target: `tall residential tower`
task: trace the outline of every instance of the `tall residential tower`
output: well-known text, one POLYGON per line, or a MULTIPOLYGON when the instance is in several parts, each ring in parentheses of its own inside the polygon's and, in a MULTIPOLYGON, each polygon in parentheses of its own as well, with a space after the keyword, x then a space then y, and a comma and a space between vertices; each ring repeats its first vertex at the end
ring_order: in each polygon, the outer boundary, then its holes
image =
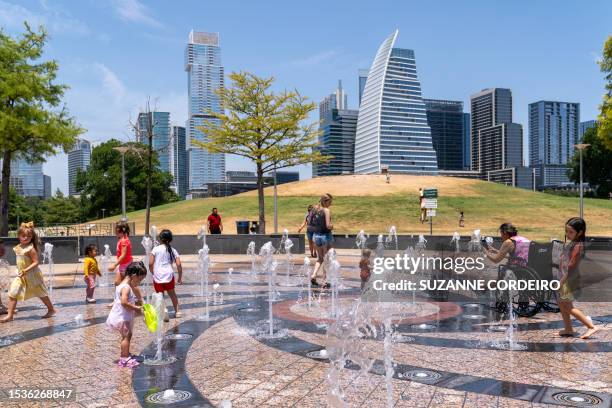
POLYGON ((580 107, 579 103, 548 101, 540 101, 529 104, 529 130, 530 166, 535 169, 537 176, 537 188, 560 187, 573 184, 567 177, 568 165, 571 161, 575 151, 575 146, 580 140, 580 107))
POLYGON ((189 40, 185 52, 185 69, 188 75, 188 110, 187 133, 187 147, 189 154, 189 188, 191 192, 203 192, 207 187, 207 183, 218 182, 223 182, 225 177, 225 154, 210 153, 206 150, 194 144, 193 141, 206 141, 207 137, 200 127, 207 121, 216 121, 211 112, 219 113, 223 112, 220 99, 216 91, 224 86, 224 69, 221 63, 221 52, 218 33, 197 32, 192 30, 189 35, 189 40))

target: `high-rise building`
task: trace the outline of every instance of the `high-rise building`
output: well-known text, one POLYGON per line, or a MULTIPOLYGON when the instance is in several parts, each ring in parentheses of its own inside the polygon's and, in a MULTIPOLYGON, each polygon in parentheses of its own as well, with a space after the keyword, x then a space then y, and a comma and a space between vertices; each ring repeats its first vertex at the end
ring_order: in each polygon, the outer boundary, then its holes
POLYGON ((471 169, 477 171, 482 171, 480 167, 479 146, 480 148, 479 135, 480 130, 495 126, 502 123, 512 123, 512 97, 510 89, 500 88, 488 88, 471 96, 471 163, 471 169))
POLYGON ((470 170, 471 166, 471 123, 470 114, 464 112, 463 115, 463 166, 464 170, 470 170))
POLYGON ((331 94, 326 97, 320 102, 319 107, 320 118, 324 118, 332 109, 336 109, 341 110, 347 109, 348 103, 348 97, 343 88, 342 87, 342 82, 340 79, 338 82, 338 87, 335 92, 331 94))
POLYGON ((423 99, 426 109, 427 121, 431 131, 431 136, 434 150, 436 151, 437 162, 439 170, 464 170, 463 164, 464 124, 463 103, 460 101, 455 101, 431 99, 423 99))
POLYGON ((320 130, 318 150, 325 156, 332 156, 331 160, 325 163, 317 163, 313 164, 313 177, 346 174, 354 173, 354 149, 358 110, 347 110, 347 96, 342 87, 340 80, 337 90, 332 94, 322 100, 319 105, 320 121, 320 130))
POLYGON ((223 112, 220 99, 216 92, 219 89, 224 87, 224 69, 221 63, 221 52, 218 33, 197 32, 192 30, 189 35, 189 40, 185 53, 185 69, 188 75, 188 108, 187 135, 187 147, 189 155, 189 190, 196 193, 205 190, 208 183, 225 181, 225 154, 210 153, 206 150, 194 144, 193 141, 207 141, 206 135, 200 128, 208 121, 213 122, 217 121, 210 112, 219 113, 223 112))
POLYGON ((51 178, 43 173, 43 163, 29 163, 23 159, 11 160, 10 167, 10 176, 9 183, 11 187, 15 189, 16 193, 21 196, 28 197, 37 197, 46 199, 51 197, 51 178))
POLYGON ((186 147, 186 131, 185 127, 179 126, 173 126, 172 131, 170 155, 170 166, 173 179, 173 188, 180 198, 185 198, 189 188, 189 159, 186 147))
POLYGON ((527 177, 530 170, 523 166, 523 133, 522 124, 512 123, 512 95, 510 89, 500 88, 488 88, 471 96, 471 169, 480 173, 484 179, 523 188, 532 188, 531 178, 527 177))
POLYGON ((77 195, 79 192, 76 187, 76 179, 78 171, 86 171, 89 166, 91 157, 91 143, 84 139, 77 139, 72 149, 68 153, 68 170, 69 192, 69 196, 77 195))
POLYGON ((359 83, 358 81, 359 95, 359 105, 361 105, 361 100, 364 92, 368 74, 369 73, 369 69, 359 69, 358 71, 359 83))
POLYGON ((580 140, 581 142, 585 132, 590 128, 592 128, 596 126, 597 122, 596 120, 587 120, 589 121, 580 122, 579 127, 579 142, 580 140))
POLYGON ((417 74, 414 51, 409 49, 393 48, 398 34, 397 30, 383 41, 376 55, 368 75, 359 110, 355 146, 355 172, 363 174, 379 173, 386 168, 392 173, 417 174, 437 174, 438 168, 425 109, 421 94, 421 89, 417 74))
POLYGON ((568 166, 572 159, 575 149, 575 144, 579 143, 580 139, 579 131, 580 127, 580 107, 579 103, 548 101, 540 101, 529 104, 529 130, 530 166, 536 170, 537 188, 560 187, 573 184, 567 175, 568 166))
POLYGON ((152 146, 158 157, 160 170, 171 173, 170 160, 171 137, 170 132, 170 112, 159 112, 155 111, 146 113, 139 113, 138 119, 136 125, 136 141, 148 145, 148 139, 149 125, 152 132, 152 146))

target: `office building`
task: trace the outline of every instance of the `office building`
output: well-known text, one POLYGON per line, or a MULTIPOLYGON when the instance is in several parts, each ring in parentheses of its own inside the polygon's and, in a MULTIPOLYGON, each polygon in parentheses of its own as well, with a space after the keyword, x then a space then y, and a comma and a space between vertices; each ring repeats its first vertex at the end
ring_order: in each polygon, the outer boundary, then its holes
POLYGON ((441 170, 463 170, 464 138, 464 124, 463 103, 460 101, 453 101, 433 99, 423 99, 426 109, 427 121, 430 128, 433 147, 436 153, 438 168, 441 170))
POLYGON ((359 101, 359 105, 361 105, 361 101, 363 93, 364 92, 368 74, 369 73, 369 69, 359 69, 358 72, 358 83, 359 95, 358 93, 359 101))
POLYGON ((551 101, 540 101, 529 104, 529 135, 530 157, 529 164, 536 172, 536 185, 537 189, 561 187, 573 185, 567 175, 571 161, 575 151, 575 145, 580 141, 580 107, 579 103, 551 101))
MULTIPOLYGON (((295 182, 300 180, 299 173, 298 171, 280 170, 276 170, 276 179, 277 185, 286 183, 295 182)), ((273 176, 274 176, 273 172, 270 172, 265 175, 267 185, 273 183, 273 176)))
POLYGON ((471 166, 471 119, 469 113, 463 113, 463 166, 464 170, 470 170, 471 166))
POLYGON ((52 194, 51 187, 51 178, 43 173, 43 163, 29 163, 23 159, 11 160, 10 167, 10 176, 9 183, 10 187, 14 188, 17 194, 24 197, 37 197, 42 199, 46 199, 50 198, 52 194))
POLYGON ((193 143, 193 141, 207 141, 206 135, 201 128, 207 120, 215 123, 216 119, 210 113, 223 113, 220 99, 216 91, 224 86, 224 69, 221 63, 221 52, 218 33, 197 32, 192 30, 189 35, 189 40, 185 52, 185 69, 188 75, 188 101, 187 144, 189 168, 189 191, 194 192, 206 190, 208 183, 223 182, 225 178, 225 154, 211 153, 193 143))
POLYGON ((379 48, 368 75, 359 109, 355 143, 355 174, 378 174, 387 169, 392 173, 435 175, 438 170, 436 155, 433 146, 417 73, 414 51, 409 49, 393 48, 399 31, 396 31, 383 41, 379 48))
POLYGON ((579 139, 581 142, 585 132, 590 128, 592 128, 596 126, 597 122, 596 120, 587 120, 589 121, 580 122, 579 127, 579 139))
POLYGON ((84 139, 77 139, 72 149, 68 153, 68 167, 69 195, 72 196, 77 195, 79 192, 76 187, 76 179, 79 171, 86 171, 89 166, 91 158, 91 143, 84 139))
POLYGON ((341 82, 339 82, 339 86, 335 93, 327 97, 321 102, 319 107, 320 117, 320 133, 318 141, 319 143, 318 149, 322 155, 331 157, 330 161, 323 163, 313 163, 313 177, 346 174, 351 174, 354 170, 354 156, 355 136, 357 123, 358 111, 347 109, 347 96, 342 89, 341 82))
POLYGON ((172 131, 170 155, 170 166, 173 179, 173 183, 172 187, 179 197, 184 199, 189 189, 189 158, 186 146, 186 131, 185 127, 179 126, 173 126, 172 131))
POLYGON ((150 133, 152 134, 152 147, 158 158, 159 164, 159 169, 165 172, 171 173, 170 159, 171 141, 170 112, 143 112, 139 113, 135 131, 136 135, 136 141, 144 144, 148 146, 150 133))

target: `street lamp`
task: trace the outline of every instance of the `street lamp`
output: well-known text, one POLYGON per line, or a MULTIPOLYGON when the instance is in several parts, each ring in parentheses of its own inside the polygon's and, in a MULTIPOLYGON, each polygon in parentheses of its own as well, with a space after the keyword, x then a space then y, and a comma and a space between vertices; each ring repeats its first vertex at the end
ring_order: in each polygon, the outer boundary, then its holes
POLYGON ((122 214, 121 221, 123 222, 127 221, 126 208, 126 195, 125 172, 125 153, 129 151, 139 151, 143 150, 136 147, 130 146, 120 146, 118 147, 114 147, 113 150, 120 152, 121 156, 122 176, 122 214))
POLYGON ((590 146, 590 144, 586 144, 582 143, 580 144, 576 144, 575 147, 579 150, 580 168, 580 184, 579 188, 580 194, 580 218, 584 220, 584 214, 583 191, 583 150, 584 150, 590 146))
POLYGON ((273 172, 273 180, 274 188, 273 186, 274 198, 274 233, 277 234, 278 232, 278 211, 277 190, 277 176, 276 167, 275 165, 273 172))

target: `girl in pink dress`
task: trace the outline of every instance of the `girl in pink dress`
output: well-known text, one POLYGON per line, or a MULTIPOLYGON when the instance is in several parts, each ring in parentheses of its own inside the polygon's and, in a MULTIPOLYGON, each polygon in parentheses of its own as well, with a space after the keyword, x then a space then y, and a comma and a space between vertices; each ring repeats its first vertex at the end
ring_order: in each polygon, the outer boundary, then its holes
POLYGON ((133 329, 135 315, 142 313, 142 307, 136 305, 137 299, 135 292, 143 279, 146 275, 146 270, 143 262, 133 262, 125 269, 125 276, 116 288, 114 302, 106 322, 109 327, 119 332, 121 336, 121 353, 118 365, 121 367, 133 368, 139 365, 138 361, 131 356, 129 352, 133 329))

